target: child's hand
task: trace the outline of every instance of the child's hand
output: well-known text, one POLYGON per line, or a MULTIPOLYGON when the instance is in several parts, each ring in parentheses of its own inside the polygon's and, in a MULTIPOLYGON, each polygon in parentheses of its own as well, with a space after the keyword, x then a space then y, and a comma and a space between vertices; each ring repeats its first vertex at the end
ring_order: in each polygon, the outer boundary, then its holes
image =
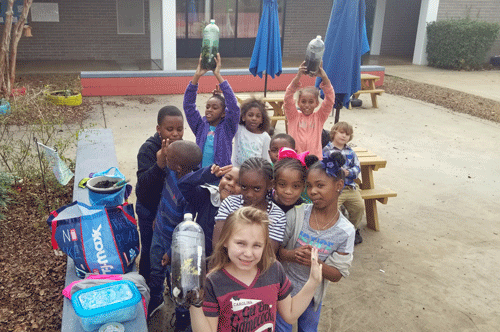
POLYGON ((310 266, 311 262, 311 250, 314 248, 310 245, 305 245, 300 247, 293 250, 295 255, 295 261, 301 265, 310 266))
POLYGON ((166 167, 167 165, 167 157, 166 159, 167 154, 167 150, 169 143, 170 145, 170 140, 168 139, 163 139, 161 148, 158 151, 156 155, 157 157, 157 165, 162 169, 166 167))
POLYGON ((299 67, 298 70, 297 77, 299 78, 306 73, 307 67, 306 68, 306 63, 304 60, 299 67))
POLYGON ((216 63, 216 67, 213 70, 214 75, 220 74, 221 64, 221 62, 220 53, 217 53, 217 55, 214 59, 216 63))
POLYGON ((342 168, 342 169, 344 173, 345 177, 349 176, 350 173, 349 170, 342 168))
POLYGON ((233 166, 232 165, 228 165, 221 167, 215 164, 214 163, 211 167, 211 173, 217 176, 217 177, 221 177, 223 176, 232 170, 233 166))
POLYGON ((313 247, 311 251, 311 259, 310 263, 311 265, 310 274, 309 278, 318 284, 320 284, 322 280, 322 264, 319 263, 318 254, 318 249, 314 247, 313 247))
POLYGON ((170 259, 167 253, 165 253, 162 258, 161 264, 163 265, 161 266, 165 266, 170 263, 170 259))
POLYGON ((203 69, 201 65, 202 59, 202 55, 200 54, 198 65, 196 70, 194 76, 198 78, 204 75, 208 71, 207 69, 203 69))

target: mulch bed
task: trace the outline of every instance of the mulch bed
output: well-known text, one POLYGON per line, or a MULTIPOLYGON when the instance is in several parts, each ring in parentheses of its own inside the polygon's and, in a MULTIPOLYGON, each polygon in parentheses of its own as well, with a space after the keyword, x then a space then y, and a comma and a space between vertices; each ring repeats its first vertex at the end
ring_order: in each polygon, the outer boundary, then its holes
MULTIPOLYGON (((46 222, 48 212, 37 208, 45 198, 43 187, 40 183, 26 181, 21 185, 15 186, 15 202, 4 211, 6 219, 0 221, 0 236, 2 247, 0 254, 0 331, 56 331, 61 329, 62 299, 66 267, 66 257, 55 256, 50 244, 50 232, 46 222)), ((416 99, 442 106, 455 111, 468 114, 500 123, 500 103, 491 100, 452 90, 392 77, 385 76, 383 88, 388 93, 416 99)), ((79 90, 79 79, 77 75, 25 75, 18 78, 17 86, 40 87, 48 85, 55 88, 68 88, 79 90)), ((53 209, 60 207, 72 201, 72 187, 71 182, 61 190, 49 193, 49 201, 54 203, 53 209)), ((131 100, 138 100, 145 105, 153 101, 152 97, 127 97, 131 100)), ((91 105, 85 104, 78 109, 79 116, 92 109, 91 105)))

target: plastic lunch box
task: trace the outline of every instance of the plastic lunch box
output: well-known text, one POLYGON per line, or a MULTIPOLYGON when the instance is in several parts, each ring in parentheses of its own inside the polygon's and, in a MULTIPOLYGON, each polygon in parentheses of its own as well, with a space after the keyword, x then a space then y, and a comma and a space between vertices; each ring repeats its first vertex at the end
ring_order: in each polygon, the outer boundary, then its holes
POLYGON ((80 290, 73 294, 71 300, 75 312, 80 319, 83 327, 85 331, 92 331, 97 329, 103 324, 110 322, 122 322, 134 319, 137 314, 137 303, 141 301, 141 295, 134 283, 127 280, 120 280, 80 290))

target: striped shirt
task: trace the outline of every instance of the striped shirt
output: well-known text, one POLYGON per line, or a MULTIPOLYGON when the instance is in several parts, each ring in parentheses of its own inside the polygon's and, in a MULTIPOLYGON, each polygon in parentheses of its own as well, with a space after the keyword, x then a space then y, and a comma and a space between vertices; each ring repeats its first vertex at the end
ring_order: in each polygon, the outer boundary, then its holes
POLYGON ((283 300, 289 295, 292 290, 291 284, 285 273, 283 268, 279 262, 275 262, 262 275, 259 270, 252 283, 248 286, 237 279, 223 269, 212 273, 207 276, 205 299, 203 305, 203 309, 205 316, 212 317, 218 317, 218 331, 228 332, 233 331, 275 331, 275 325, 277 309, 277 302, 283 300))
MULTIPOLYGON (((284 212, 275 204, 271 201, 268 201, 268 208, 267 212, 269 217, 270 222, 269 227, 269 238, 276 241, 280 243, 283 241, 286 224, 286 217, 284 212)), ((231 213, 244 206, 244 201, 242 195, 231 195, 224 200, 219 208, 218 212, 215 218, 215 222, 216 221, 226 220, 231 213)))

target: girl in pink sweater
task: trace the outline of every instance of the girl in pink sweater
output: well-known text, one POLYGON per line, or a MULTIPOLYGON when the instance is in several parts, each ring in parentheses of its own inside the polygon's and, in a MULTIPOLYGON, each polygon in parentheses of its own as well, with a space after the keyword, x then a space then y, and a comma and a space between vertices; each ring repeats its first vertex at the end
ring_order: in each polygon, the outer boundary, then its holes
POLYGON ((322 152, 321 135, 324 124, 333 108, 335 97, 334 90, 328 77, 321 64, 317 74, 322 80, 320 87, 326 96, 317 112, 314 111, 320 105, 319 96, 319 90, 313 86, 309 86, 301 89, 300 77, 306 72, 305 61, 300 66, 296 76, 287 88, 284 99, 284 111, 288 121, 288 126, 289 134, 296 140, 296 151, 300 153, 308 151, 322 160, 322 152), (297 103, 294 99, 294 94, 299 89, 297 103))

